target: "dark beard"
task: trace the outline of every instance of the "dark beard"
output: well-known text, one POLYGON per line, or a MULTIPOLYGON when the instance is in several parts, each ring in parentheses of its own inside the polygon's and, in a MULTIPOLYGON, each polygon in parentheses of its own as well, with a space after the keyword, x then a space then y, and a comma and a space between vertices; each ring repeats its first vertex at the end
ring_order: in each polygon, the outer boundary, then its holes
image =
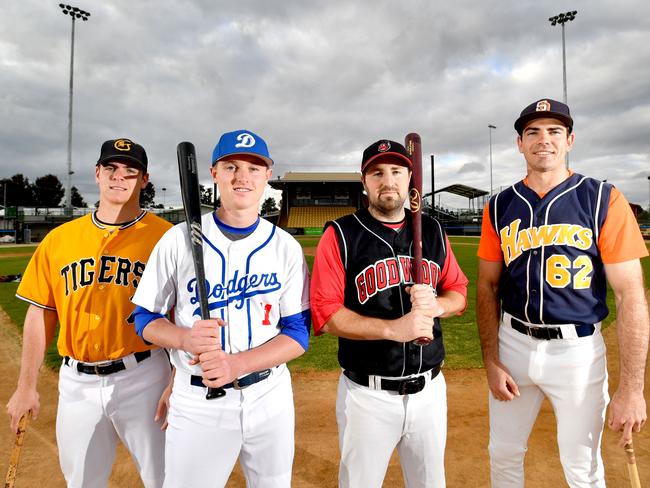
POLYGON ((397 220, 401 219, 405 200, 400 199, 390 200, 385 200, 379 199, 375 201, 369 201, 370 210, 377 215, 385 218, 381 220, 391 221, 397 219, 397 220))

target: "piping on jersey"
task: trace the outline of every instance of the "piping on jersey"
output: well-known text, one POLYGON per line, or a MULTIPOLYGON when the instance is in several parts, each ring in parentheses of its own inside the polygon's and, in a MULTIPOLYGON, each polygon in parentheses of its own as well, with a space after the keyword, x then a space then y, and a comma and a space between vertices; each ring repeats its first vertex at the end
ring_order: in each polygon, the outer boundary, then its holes
MULTIPOLYGON (((387 246, 392 254, 394 259, 397 259, 397 257, 394 250, 390 244, 386 242, 383 238, 375 233, 364 224, 361 221, 355 213, 354 217, 362 227, 368 231, 372 235, 373 235, 387 246)), ((402 343, 402 353, 404 358, 401 375, 399 376, 404 376, 405 374, 407 353, 406 348, 406 343, 402 343)), ((406 284, 403 270, 401 266, 398 266, 398 270, 400 275, 400 281, 402 284, 406 284)), ((404 315, 404 305, 402 295, 400 291, 399 295, 401 311, 402 315, 404 315)), ((419 362, 418 373, 421 371, 423 358, 422 352, 422 348, 420 348, 420 353, 419 362)))
MULTIPOLYGON (((251 252, 247 258, 246 265, 246 273, 248 277, 250 270, 250 265, 253 255, 268 245, 275 233, 276 226, 274 224, 271 228, 271 232, 267 239, 259 246, 251 252)), ((252 322, 250 310, 250 305, 251 301, 249 297, 246 302, 247 308, 248 330, 248 349, 252 348, 251 347, 252 339, 252 322)))
MULTIPOLYGON (((540 323, 544 324, 543 317, 543 311, 544 285, 542 287, 544 275, 544 267, 542 263, 545 263, 545 250, 546 246, 542 246, 541 252, 540 273, 540 292, 539 313, 540 323)), ((548 219, 551 206, 555 203, 556 200, 579 187, 586 179, 586 177, 584 177, 573 186, 565 190, 556 196, 548 203, 545 214, 544 225, 548 225, 548 219)))

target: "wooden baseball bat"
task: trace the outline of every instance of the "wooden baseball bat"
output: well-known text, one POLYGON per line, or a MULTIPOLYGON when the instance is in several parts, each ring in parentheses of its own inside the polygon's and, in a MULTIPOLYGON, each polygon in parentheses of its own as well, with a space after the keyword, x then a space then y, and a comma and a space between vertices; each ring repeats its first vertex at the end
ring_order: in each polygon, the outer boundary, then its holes
POLYGON ((17 474, 17 470, 21 449, 23 445, 25 432, 27 427, 28 422, 31 417, 31 410, 22 416, 18 424, 18 431, 16 435, 14 447, 11 453, 8 470, 7 471, 5 483, 5 488, 13 488, 17 474))
POLYGON ((630 484, 631 488, 641 488, 641 486, 636 463, 634 449, 632 441, 628 442, 630 443, 625 444, 624 449, 626 454, 627 468, 630 480, 630 484))
MULTIPOLYGON (((405 139, 405 144, 412 166, 412 176, 409 189, 409 204, 412 216, 413 252, 413 260, 412 273, 414 284, 422 284, 422 221, 421 217, 422 213, 422 162, 421 139, 417 133, 408 133, 405 139)), ((428 337, 420 337, 413 342, 416 344, 422 346, 428 345, 431 341, 428 337)))
MULTIPOLYGON (((210 318, 205 280, 205 271, 203 259, 203 239, 201 219, 200 194, 195 148, 191 142, 180 142, 177 147, 177 153, 183 205, 190 239, 194 268, 197 282, 196 283, 199 298, 201 318, 205 320, 210 318)), ((207 388, 206 399, 212 399, 225 396, 226 392, 223 388, 207 388)))

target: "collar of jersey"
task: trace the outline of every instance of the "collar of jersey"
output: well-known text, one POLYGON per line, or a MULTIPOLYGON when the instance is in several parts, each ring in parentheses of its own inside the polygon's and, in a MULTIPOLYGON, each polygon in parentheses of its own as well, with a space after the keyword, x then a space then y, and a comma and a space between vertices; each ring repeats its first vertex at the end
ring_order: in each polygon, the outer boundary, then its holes
POLYGON ((117 228, 121 230, 129 227, 133 225, 144 217, 147 211, 143 210, 135 219, 124 223, 109 223, 103 222, 96 217, 96 211, 91 214, 92 221, 94 225, 101 229, 105 229, 109 227, 117 228))
POLYGON ((244 228, 236 227, 231 226, 220 221, 216 214, 213 211, 213 218, 215 223, 219 229, 224 231, 236 234, 250 234, 255 230, 258 225, 260 221, 260 217, 258 215, 256 222, 249 226, 244 228))

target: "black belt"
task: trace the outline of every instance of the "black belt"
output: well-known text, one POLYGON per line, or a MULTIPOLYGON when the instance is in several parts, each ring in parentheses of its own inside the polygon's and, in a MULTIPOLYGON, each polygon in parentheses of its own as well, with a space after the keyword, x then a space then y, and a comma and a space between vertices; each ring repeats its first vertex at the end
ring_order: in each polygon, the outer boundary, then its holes
MULTIPOLYGON (((440 373, 440 365, 436 365, 435 367, 419 376, 413 378, 392 380, 384 378, 380 379, 380 389, 384 390, 397 392, 401 395, 419 393, 424 387, 426 382, 425 375, 430 375, 432 380, 440 373)), ((369 387, 369 375, 348 370, 344 370, 343 374, 351 380, 359 385, 369 387)))
MULTIPOLYGON (((511 327, 515 330, 521 333, 537 339, 548 340, 564 338, 560 327, 545 327, 529 326, 514 317, 511 317, 511 327)), ((595 326, 592 324, 584 324, 582 325, 574 325, 578 337, 592 336, 595 331, 595 326)))
MULTIPOLYGON (((271 375, 271 369, 266 369, 261 371, 251 373, 241 378, 236 379, 232 382, 222 386, 221 388, 228 389, 233 388, 237 390, 240 390, 266 379, 271 375)), ((192 386, 207 387, 203 383, 203 376, 193 375, 192 374, 190 382, 192 386)), ((217 388, 206 387, 210 390, 217 390, 217 388)))
MULTIPOLYGON (((123 359, 106 361, 94 364, 90 364, 79 362, 76 363, 76 368, 79 373, 90 374, 102 376, 109 375, 126 369, 123 359)), ((148 350, 147 351, 137 352, 133 354, 138 363, 150 357, 152 352, 148 350)), ((65 355, 64 360, 65 365, 69 365, 70 357, 66 356, 65 355)))

